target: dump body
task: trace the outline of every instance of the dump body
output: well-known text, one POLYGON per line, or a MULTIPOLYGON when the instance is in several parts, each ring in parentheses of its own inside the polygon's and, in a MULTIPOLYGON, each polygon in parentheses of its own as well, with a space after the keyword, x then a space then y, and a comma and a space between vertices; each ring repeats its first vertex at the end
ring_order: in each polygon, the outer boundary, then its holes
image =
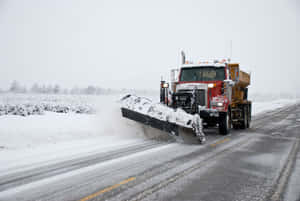
POLYGON ((232 88, 232 105, 237 104, 243 103, 247 103, 248 102, 247 97, 247 88, 250 84, 250 74, 243 71, 239 69, 239 64, 235 63, 233 64, 228 64, 229 68, 231 79, 236 82, 234 86, 232 88))

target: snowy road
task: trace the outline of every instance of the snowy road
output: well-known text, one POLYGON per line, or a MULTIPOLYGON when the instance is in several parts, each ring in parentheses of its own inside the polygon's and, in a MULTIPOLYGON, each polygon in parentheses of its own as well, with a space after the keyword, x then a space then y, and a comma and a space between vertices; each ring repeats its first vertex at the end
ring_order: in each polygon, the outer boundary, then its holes
POLYGON ((94 152, 67 160, 48 164, 44 163, 38 165, 15 169, 0 173, 0 200, 76 200, 84 201, 93 200, 203 200, 207 201, 212 200, 274 200, 297 201, 300 197, 299 184, 300 176, 299 172, 300 154, 299 147, 300 131, 300 105, 298 104, 258 115, 253 119, 252 128, 246 131, 237 130, 226 136, 217 135, 215 129, 207 130, 208 135, 206 145, 191 145, 172 142, 143 141, 121 146, 108 152, 94 152))

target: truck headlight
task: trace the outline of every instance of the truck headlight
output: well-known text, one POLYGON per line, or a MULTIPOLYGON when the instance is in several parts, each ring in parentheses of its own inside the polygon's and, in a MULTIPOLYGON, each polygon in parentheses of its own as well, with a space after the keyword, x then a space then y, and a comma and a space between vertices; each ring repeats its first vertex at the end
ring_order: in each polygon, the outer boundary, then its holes
POLYGON ((209 83, 208 86, 208 88, 214 88, 215 87, 215 83, 209 83))
POLYGON ((218 102, 217 105, 218 107, 222 107, 223 105, 223 103, 222 102, 218 102))
POLYGON ((169 84, 168 83, 164 83, 163 86, 163 88, 168 88, 169 86, 169 84))

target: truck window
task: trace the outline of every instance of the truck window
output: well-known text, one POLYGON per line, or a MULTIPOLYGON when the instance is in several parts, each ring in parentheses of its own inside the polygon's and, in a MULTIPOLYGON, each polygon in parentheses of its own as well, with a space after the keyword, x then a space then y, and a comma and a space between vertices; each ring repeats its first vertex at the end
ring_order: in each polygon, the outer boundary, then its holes
POLYGON ((223 67, 193 67, 189 68, 182 68, 180 77, 180 81, 212 81, 225 80, 225 68, 223 67))

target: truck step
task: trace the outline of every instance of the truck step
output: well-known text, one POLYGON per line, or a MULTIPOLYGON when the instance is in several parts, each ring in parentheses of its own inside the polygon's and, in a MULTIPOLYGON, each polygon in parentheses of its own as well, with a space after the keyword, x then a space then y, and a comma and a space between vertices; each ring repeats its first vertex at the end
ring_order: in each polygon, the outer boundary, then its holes
POLYGON ((243 110, 239 108, 235 108, 237 109, 232 109, 230 110, 234 112, 237 111, 242 112, 243 110))
POLYGON ((243 121, 245 119, 233 119, 230 121, 234 122, 243 121))

